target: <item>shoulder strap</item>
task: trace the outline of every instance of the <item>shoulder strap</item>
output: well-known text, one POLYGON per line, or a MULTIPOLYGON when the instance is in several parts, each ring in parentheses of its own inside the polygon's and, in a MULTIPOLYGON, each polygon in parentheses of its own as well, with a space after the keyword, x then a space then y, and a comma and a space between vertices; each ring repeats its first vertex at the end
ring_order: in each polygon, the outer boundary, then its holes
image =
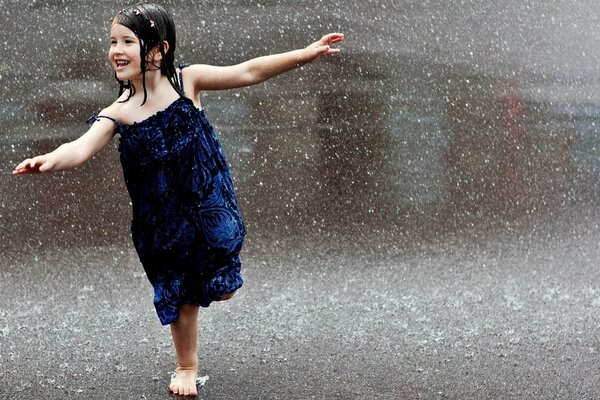
POLYGON ((179 83, 181 91, 184 92, 183 77, 182 73, 183 69, 189 66, 191 64, 184 63, 180 63, 179 66, 179 83))
POLYGON ((92 124, 100 119, 100 118, 104 118, 110 120, 119 128, 121 128, 122 124, 120 122, 113 118, 108 116, 98 115, 94 113, 88 118, 87 122, 88 124, 92 124))

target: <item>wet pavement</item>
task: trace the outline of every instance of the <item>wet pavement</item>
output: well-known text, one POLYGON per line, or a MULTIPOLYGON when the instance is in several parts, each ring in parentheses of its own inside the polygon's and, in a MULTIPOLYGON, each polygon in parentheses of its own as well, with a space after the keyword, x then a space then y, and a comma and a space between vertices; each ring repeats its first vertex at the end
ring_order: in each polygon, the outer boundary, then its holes
MULTIPOLYGON (((246 284, 232 301, 216 304, 201 313, 200 358, 202 374, 210 377, 198 396, 203 399, 587 399, 600 398, 600 343, 598 339, 600 301, 598 212, 593 208, 561 209, 551 217, 540 215, 510 222, 465 227, 426 236, 402 229, 365 227, 344 232, 252 235, 244 251, 246 284)), ((2 252, 0 279, 0 399, 168 399, 166 388, 174 360, 168 329, 160 326, 152 308, 150 287, 129 243, 119 245, 33 248, 2 252)))

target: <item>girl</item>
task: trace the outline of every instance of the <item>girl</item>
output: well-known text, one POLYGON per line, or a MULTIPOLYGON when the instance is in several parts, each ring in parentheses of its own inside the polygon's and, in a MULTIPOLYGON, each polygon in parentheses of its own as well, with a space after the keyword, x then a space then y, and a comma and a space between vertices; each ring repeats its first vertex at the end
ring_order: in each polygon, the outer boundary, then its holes
POLYGON ((176 43, 175 29, 171 15, 163 7, 150 3, 141 3, 121 11, 111 20, 109 57, 120 86, 118 99, 91 119, 91 128, 78 139, 62 145, 50 153, 27 159, 15 167, 14 174, 40 173, 75 168, 94 156, 118 133, 120 137, 119 151, 126 185, 131 198, 133 216, 131 230, 136 250, 154 290, 154 304, 162 325, 170 324, 177 360, 176 372, 169 386, 170 392, 181 395, 197 395, 196 381, 198 368, 197 345, 198 314, 199 306, 207 307, 211 302, 229 299, 242 284, 239 255, 246 231, 237 205, 228 168, 215 132, 206 119, 199 100, 199 91, 236 88, 256 84, 324 56, 339 53, 331 45, 344 39, 342 34, 329 34, 304 49, 257 58, 234 66, 218 67, 206 65, 174 66, 176 43))

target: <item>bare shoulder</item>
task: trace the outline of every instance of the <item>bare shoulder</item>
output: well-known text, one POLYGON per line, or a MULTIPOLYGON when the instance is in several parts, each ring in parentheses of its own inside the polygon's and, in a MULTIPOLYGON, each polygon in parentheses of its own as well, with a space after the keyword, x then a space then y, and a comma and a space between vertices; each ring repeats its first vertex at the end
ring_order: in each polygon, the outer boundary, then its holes
POLYGON ((181 70, 183 80, 184 88, 189 98, 191 93, 191 97, 195 97, 199 90, 199 82, 201 82, 202 76, 206 74, 206 65, 200 64, 194 64, 187 66, 181 70), (194 88, 193 93, 188 89, 194 88))
POLYGON ((200 76, 208 70, 209 70, 211 66, 204 64, 192 64, 183 68, 183 72, 184 80, 186 77, 190 78, 194 78, 200 76))
POLYGON ((109 117, 118 121, 122 121, 124 117, 126 117, 129 111, 127 109, 127 103, 122 102, 127 96, 122 96, 117 99, 111 104, 100 111, 98 115, 109 117))
POLYGON ((200 92, 206 89, 204 83, 206 80, 207 76, 210 76, 210 66, 202 64, 193 64, 183 68, 181 71, 181 75, 183 82, 183 86, 186 97, 190 98, 195 103, 197 107, 201 108, 199 98, 200 92))

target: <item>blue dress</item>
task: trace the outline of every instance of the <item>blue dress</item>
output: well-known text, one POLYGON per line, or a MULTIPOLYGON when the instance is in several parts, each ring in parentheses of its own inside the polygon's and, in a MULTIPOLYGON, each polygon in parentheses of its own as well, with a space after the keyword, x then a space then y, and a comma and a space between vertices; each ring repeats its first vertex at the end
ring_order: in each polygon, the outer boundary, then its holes
POLYGON ((119 151, 125 181, 131 200, 133 217, 131 227, 132 238, 140 260, 154 289, 154 303, 160 322, 164 325, 176 322, 181 304, 193 304, 205 307, 243 285, 239 255, 246 232, 234 192, 231 176, 215 131, 202 111, 189 98, 181 97, 165 109, 140 122, 127 125, 105 116, 91 116, 93 121, 106 117, 114 122, 120 135, 119 151))

